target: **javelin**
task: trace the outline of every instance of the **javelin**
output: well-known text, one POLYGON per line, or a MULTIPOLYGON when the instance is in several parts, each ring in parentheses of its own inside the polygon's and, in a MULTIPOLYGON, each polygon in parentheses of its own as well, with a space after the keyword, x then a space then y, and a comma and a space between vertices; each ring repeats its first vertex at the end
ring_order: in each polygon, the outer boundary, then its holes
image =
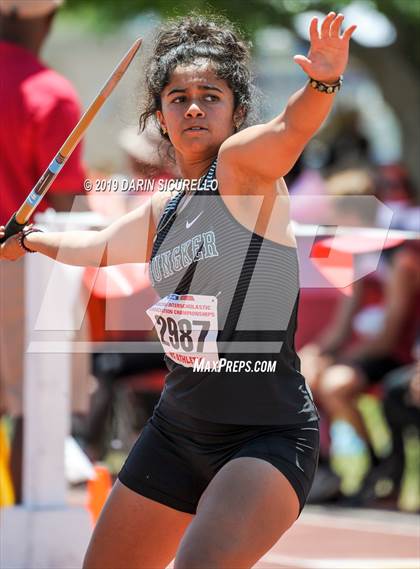
POLYGON ((114 70, 99 93, 81 118, 55 156, 45 171, 39 179, 18 211, 14 213, 8 222, 5 228, 5 235, 0 241, 1 243, 11 236, 19 232, 27 223, 36 208, 52 184, 58 174, 68 159, 96 115, 124 74, 141 45, 142 39, 137 39, 114 70))

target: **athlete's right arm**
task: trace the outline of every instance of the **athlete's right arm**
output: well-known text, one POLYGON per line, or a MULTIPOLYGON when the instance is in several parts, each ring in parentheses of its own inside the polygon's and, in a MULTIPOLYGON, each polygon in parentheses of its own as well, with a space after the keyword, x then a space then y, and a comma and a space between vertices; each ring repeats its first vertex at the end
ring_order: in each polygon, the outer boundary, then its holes
MULTIPOLYGON (((45 255, 53 259, 66 264, 80 266, 106 266, 126 263, 147 262, 150 257, 156 225, 165 202, 165 197, 157 193, 148 202, 136 209, 126 214, 102 230, 54 232, 34 232, 25 237, 25 245, 31 250, 45 255)), ((17 236, 13 236, 0 246, 0 259, 15 260, 23 255, 23 251, 19 245, 17 236)), ((0 237, 4 232, 4 228, 0 228, 0 237)))

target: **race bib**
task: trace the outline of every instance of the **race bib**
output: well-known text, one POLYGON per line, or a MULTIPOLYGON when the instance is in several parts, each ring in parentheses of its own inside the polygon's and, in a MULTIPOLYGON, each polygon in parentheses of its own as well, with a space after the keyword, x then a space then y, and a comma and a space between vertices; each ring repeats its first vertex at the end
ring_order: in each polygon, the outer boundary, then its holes
POLYGON ((210 362, 219 362, 217 343, 218 324, 217 311, 217 297, 208 295, 185 295, 171 294, 161 299, 146 311, 154 325, 166 355, 175 362, 186 367, 193 367, 195 361, 204 359, 210 362))

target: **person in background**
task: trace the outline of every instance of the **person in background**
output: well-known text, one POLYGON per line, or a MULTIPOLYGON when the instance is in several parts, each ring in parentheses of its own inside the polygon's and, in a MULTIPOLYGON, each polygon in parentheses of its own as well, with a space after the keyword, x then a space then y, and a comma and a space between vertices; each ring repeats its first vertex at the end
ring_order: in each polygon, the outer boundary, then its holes
MULTIPOLYGON (((173 156, 171 156, 171 149, 167 141, 162 139, 157 128, 150 124, 139 134, 137 127, 127 127, 120 132, 118 139, 119 143, 125 154, 125 158, 129 171, 133 178, 144 179, 165 179, 176 178, 180 176, 173 156)), ((146 197, 150 197, 150 193, 146 193, 146 197)))
MULTIPOLYGON (((19 208, 60 147, 79 119, 80 113, 80 104, 76 93, 69 81, 40 61, 40 52, 50 31, 56 12, 64 0, 0 0, 0 65, 2 76, 0 95, 0 220, 4 225, 19 208)), ((2 263, 0 269, 1 296, 0 301, 1 322, 0 327, 0 415, 7 414, 15 418, 11 454, 11 472, 14 484, 16 502, 21 502, 21 473, 23 436, 22 405, 23 357, 24 351, 24 283, 23 258, 15 263, 2 263)), ((82 193, 85 174, 81 159, 81 149, 80 144, 76 149, 39 207, 38 212, 50 207, 58 211, 69 211, 73 205, 74 194, 82 193)), ((74 361, 74 377, 82 377, 80 369, 86 366, 84 355, 78 354, 74 361)), ((80 407, 77 411, 84 411, 84 402, 80 401, 80 407)))
MULTIPOLYGON (((416 299, 418 299, 420 274, 414 260, 419 253, 408 244, 382 253, 379 265, 375 272, 353 283, 351 296, 345 296, 338 308, 333 323, 312 343, 305 346, 300 353, 302 368, 324 418, 331 422, 340 419, 349 422, 366 445, 371 461, 371 467, 377 466, 380 462, 374 451, 362 416, 357 406, 357 400, 365 389, 380 382, 386 374, 412 361, 412 352, 416 331, 416 299)), ((339 197, 335 202, 336 215, 339 225, 375 227, 379 207, 361 207, 357 201, 346 200, 346 196, 369 196, 377 193, 373 175, 365 170, 348 170, 336 174, 327 180, 328 194, 339 197)), ((321 467, 318 473, 318 482, 314 483, 312 501, 323 501, 339 495, 339 479, 332 471, 327 457, 323 456, 320 461, 321 467)), ((364 263, 368 254, 356 255, 355 264, 364 263)))
POLYGON ((384 415, 391 435, 391 451, 385 456, 380 458, 379 463, 371 469, 361 488, 351 501, 354 506, 370 507, 383 504, 385 498, 385 504, 398 508, 402 487, 402 483, 407 461, 404 438, 409 428, 416 433, 417 440, 420 421, 420 361, 417 357, 417 362, 397 369, 386 375, 383 380, 384 397, 383 402, 384 415), (378 486, 382 480, 392 481, 392 487, 384 486, 380 496, 378 496, 378 486), (388 488, 387 492, 383 491, 388 488))
MULTIPOLYGON (((420 205, 418 196, 414 185, 404 164, 398 163, 390 163, 378 167, 376 171, 376 184, 378 188, 378 198, 389 208, 393 211, 393 215, 391 225, 391 229, 398 229, 410 231, 420 231, 420 205)), ((382 219, 381 212, 379 212, 378 218, 378 222, 381 226, 382 219)))

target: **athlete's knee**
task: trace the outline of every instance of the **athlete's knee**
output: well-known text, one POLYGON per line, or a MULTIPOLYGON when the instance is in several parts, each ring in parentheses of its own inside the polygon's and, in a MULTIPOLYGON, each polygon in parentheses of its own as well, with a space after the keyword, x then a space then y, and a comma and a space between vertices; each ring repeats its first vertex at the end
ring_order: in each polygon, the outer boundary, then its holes
POLYGON ((361 382, 358 374, 356 370, 350 366, 344 365, 334 365, 324 372, 322 381, 319 388, 319 395, 323 402, 330 400, 345 400, 347 401, 353 398, 356 394, 360 392, 361 386, 361 382))

